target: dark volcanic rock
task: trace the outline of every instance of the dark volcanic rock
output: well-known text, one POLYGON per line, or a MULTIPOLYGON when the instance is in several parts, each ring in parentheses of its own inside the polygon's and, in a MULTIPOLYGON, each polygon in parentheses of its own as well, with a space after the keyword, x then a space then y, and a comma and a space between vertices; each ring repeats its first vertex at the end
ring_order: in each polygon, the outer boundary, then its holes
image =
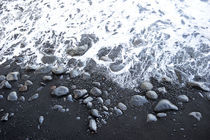
POLYGON ((43 66, 37 69, 36 70, 35 72, 37 73, 46 74, 50 72, 51 72, 52 68, 51 66, 43 66))
POLYGON ((44 64, 51 64, 55 62, 57 58, 56 56, 52 55, 46 55, 41 58, 43 59, 41 59, 44 64))

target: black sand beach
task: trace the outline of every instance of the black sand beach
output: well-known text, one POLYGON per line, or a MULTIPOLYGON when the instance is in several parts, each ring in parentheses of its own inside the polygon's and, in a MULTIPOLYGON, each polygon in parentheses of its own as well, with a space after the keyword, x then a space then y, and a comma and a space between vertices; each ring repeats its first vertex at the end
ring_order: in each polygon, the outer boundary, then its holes
MULTIPOLYGON (((139 139, 144 140, 180 140, 184 139, 189 140, 210 140, 210 104, 206 97, 206 92, 195 88, 187 87, 182 88, 177 85, 166 82, 159 82, 155 79, 151 79, 151 83, 154 85, 153 90, 156 91, 158 87, 165 87, 167 91, 167 94, 158 94, 159 96, 157 100, 149 100, 149 102, 139 107, 132 107, 129 102, 132 95, 145 95, 146 91, 139 88, 140 92, 128 89, 123 89, 103 75, 96 72, 90 73, 90 79, 85 80, 80 76, 68 79, 69 74, 65 74, 62 76, 52 74, 53 80, 45 82, 41 79, 45 75, 51 75, 49 74, 39 74, 32 71, 29 72, 22 69, 14 63, 13 63, 7 68, 8 62, 0 66, 0 75, 6 75, 10 72, 15 71, 19 71, 20 73, 18 81, 11 81, 12 89, 8 89, 4 88, 0 89, 0 93, 4 98, 0 100, 0 117, 4 116, 5 113, 14 113, 14 116, 9 117, 8 121, 0 121, 0 139, 5 140, 43 139, 65 139, 92 140, 96 139, 107 140, 135 140, 139 139), (72 85, 76 85, 77 89, 87 89, 89 92, 93 86, 93 82, 100 82, 100 88, 102 91, 106 90, 110 93, 108 97, 102 96, 103 100, 111 99, 111 103, 108 108, 114 108, 119 102, 123 102, 127 106, 127 110, 123 111, 123 115, 117 116, 115 114, 111 115, 106 118, 107 124, 97 123, 98 128, 96 133, 90 131, 88 127, 90 111, 85 104, 79 102, 82 102, 74 99, 73 103, 63 99, 67 96, 57 97, 51 95, 52 90, 52 86, 60 86, 62 85, 68 87, 71 95, 73 92, 72 85), (168 111, 166 117, 160 118, 155 122, 147 122, 147 114, 149 113, 156 114, 153 109, 160 99, 168 99, 180 109, 177 111, 168 111), (7 100, 7 96, 12 91, 16 91, 18 96, 24 96, 26 100, 23 102, 18 99, 18 101, 12 102, 7 100), (33 85, 29 86, 27 92, 19 92, 18 84, 22 84, 27 80, 33 81, 33 85), (183 94, 189 96, 189 103, 178 104, 177 96, 183 94), (51 109, 55 104, 61 105, 65 108, 69 108, 69 111, 65 112, 61 112, 51 109), (202 117, 200 121, 189 115, 188 114, 193 111, 202 113, 202 117), (29 102, 27 99, 36 93, 39 93, 39 98, 29 102), (39 116, 44 116, 44 120, 39 129, 39 116), (44 87, 39 91, 36 90, 42 86, 44 87), (199 91, 204 97, 200 97, 199 91), (41 84, 39 83, 42 82, 47 85, 41 84), (26 73, 29 77, 24 76, 26 73)), ((100 111, 101 106, 97 102, 94 96, 93 106, 100 111)))

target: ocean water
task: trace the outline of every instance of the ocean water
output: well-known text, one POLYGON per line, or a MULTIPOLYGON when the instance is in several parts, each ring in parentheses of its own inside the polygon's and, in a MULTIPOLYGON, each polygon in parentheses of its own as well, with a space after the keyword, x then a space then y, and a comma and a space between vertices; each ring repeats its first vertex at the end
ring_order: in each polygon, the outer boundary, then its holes
POLYGON ((53 55, 57 57, 57 61, 51 65, 67 65, 72 58, 79 60, 85 64, 90 60, 94 60, 98 66, 104 67, 108 75, 115 81, 124 87, 132 88, 138 85, 140 81, 147 80, 151 77, 159 78, 166 75, 174 80, 172 81, 182 84, 186 81, 190 80, 201 81, 210 87, 210 1, 206 0, 143 0, 0 0, 0 64, 16 56, 23 55, 23 64, 34 64, 43 65, 42 57, 48 55, 53 55), (73 56, 66 52, 70 49, 79 47, 86 48, 81 55, 73 56), (105 56, 105 60, 100 56, 105 56))

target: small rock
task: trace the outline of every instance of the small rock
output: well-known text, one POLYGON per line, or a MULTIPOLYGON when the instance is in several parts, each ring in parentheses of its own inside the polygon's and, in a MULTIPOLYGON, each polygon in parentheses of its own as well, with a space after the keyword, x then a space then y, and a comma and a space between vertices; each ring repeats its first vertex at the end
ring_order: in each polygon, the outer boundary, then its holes
POLYGON ((54 110, 56 110, 60 112, 65 112, 65 108, 64 110, 63 106, 59 105, 55 105, 51 108, 54 110))
POLYGON ((103 106, 103 109, 106 111, 108 111, 108 108, 105 106, 103 106))
POLYGON ((37 68, 35 72, 38 73, 42 74, 46 74, 51 72, 52 68, 51 66, 43 66, 38 68, 37 68))
POLYGON ((32 101, 38 99, 39 98, 39 94, 37 93, 35 94, 30 97, 29 97, 28 101, 32 101))
POLYGON ((56 56, 52 55, 44 55, 41 60, 43 60, 41 61, 45 64, 51 64, 55 62, 57 58, 56 56))
POLYGON ((94 95, 95 96, 100 96, 102 94, 101 90, 96 87, 94 87, 90 90, 90 94, 94 95))
POLYGON ((30 86, 33 85, 33 82, 29 80, 26 80, 25 83, 26 86, 30 86))
POLYGON ((80 117, 76 117, 76 120, 80 120, 81 118, 80 117))
POLYGON ((153 122, 157 121, 157 120, 156 116, 152 114, 148 114, 147 117, 147 122, 153 122))
POLYGON ((151 90, 153 87, 153 85, 149 82, 146 81, 141 84, 141 89, 147 90, 151 90))
POLYGON ((189 98, 185 95, 180 95, 177 97, 179 101, 187 103, 188 101, 189 103, 189 98))
POLYGON ((45 117, 41 116, 39 118, 39 123, 42 124, 44 120, 44 118, 45 117))
POLYGON ((103 91, 103 93, 104 97, 108 97, 109 95, 108 91, 104 90, 106 91, 103 91))
POLYGON ((21 87, 19 89, 20 92, 24 92, 28 90, 26 89, 28 89, 26 85, 21 85, 21 87))
POLYGON ((69 89, 67 87, 63 86, 60 86, 58 87, 52 91, 51 95, 52 93, 52 95, 61 96, 67 95, 69 93, 69 89))
POLYGON ((158 112, 157 117, 162 118, 167 116, 167 114, 165 113, 159 113, 158 112))
POLYGON ((9 89, 13 88, 12 87, 12 85, 7 81, 5 81, 4 86, 9 89))
POLYGON ((101 116, 100 115, 97 109, 91 109, 91 114, 92 116, 97 118, 101 116))
POLYGON ((205 84, 205 83, 202 82, 190 81, 188 82, 187 83, 188 86, 197 88, 202 90, 205 91, 209 92, 210 91, 210 87, 209 89, 205 84))
POLYGON ((0 95, 0 99, 3 99, 3 95, 0 95))
POLYGON ((75 69, 71 71, 70 72, 70 76, 71 78, 75 78, 80 75, 80 74, 79 70, 75 69))
POLYGON ((6 78, 4 75, 0 75, 0 81, 4 81, 6 78))
POLYGON ((93 86, 94 85, 98 87, 102 86, 101 85, 100 82, 93 82, 93 86))
POLYGON ((83 103, 87 104, 89 102, 93 101, 93 98, 92 97, 88 97, 84 99, 83 102, 83 103))
POLYGON ((96 132, 97 130, 97 125, 95 120, 94 119, 90 119, 89 123, 89 127, 92 131, 96 132))
POLYGON ((111 59, 107 56, 103 56, 99 58, 101 59, 100 60, 111 62, 113 60, 111 59))
POLYGON ((90 74, 86 72, 85 71, 82 75, 82 79, 85 80, 89 79, 90 78, 90 74))
POLYGON ((114 107, 114 111, 116 115, 117 116, 121 116, 123 113, 121 110, 116 107, 114 107))
POLYGON ((163 76, 162 79, 162 81, 171 83, 172 81, 172 79, 166 76, 163 76))
POLYGON ((107 106, 109 106, 111 104, 111 100, 110 99, 106 99, 108 100, 105 100, 104 104, 107 106))
POLYGON ((103 99, 100 97, 97 98, 97 99, 100 104, 103 104, 103 99))
POLYGON ((192 112, 188 114, 191 116, 192 116, 199 121, 201 120, 202 116, 203 115, 199 112, 192 112))
POLYGON ((25 101, 25 97, 24 96, 20 96, 19 100, 23 102, 25 101))
POLYGON ((164 88, 166 87, 161 87, 157 89, 158 91, 159 92, 163 94, 167 93, 166 89, 164 88))
POLYGON ((148 102, 148 100, 144 97, 146 96, 135 95, 131 97, 130 103, 133 107, 134 106, 138 107, 143 105, 144 104, 148 102))
POLYGON ((53 79, 52 76, 43 76, 42 80, 43 79, 45 81, 51 81, 53 79))
POLYGON ((60 66, 59 67, 53 68, 52 71, 54 74, 58 75, 62 74, 66 72, 66 69, 64 67, 60 66))
POLYGON ((88 108, 92 108, 93 105, 92 102, 88 102, 87 105, 88 108))
POLYGON ((5 113, 3 117, 2 115, 1 121, 8 121, 9 115, 9 113, 5 113))
POLYGON ((166 99, 161 99, 163 100, 160 100, 156 106, 155 105, 154 111, 160 112, 161 111, 176 110, 178 110, 178 107, 170 102, 170 101, 166 99))
POLYGON ((9 94, 7 98, 7 100, 12 101, 17 101, 18 97, 17 98, 17 93, 14 91, 10 93, 9 94))
POLYGON ((67 97, 67 101, 72 102, 73 102, 73 100, 72 95, 68 95, 67 97))
POLYGON ((118 102, 118 108, 124 111, 127 110, 127 106, 124 104, 120 102, 119 104, 118 102))
POLYGON ((87 94, 87 90, 85 89, 77 89, 73 91, 74 97, 76 99, 78 99, 82 97, 87 94))
POLYGON ((157 93, 154 91, 147 91, 146 95, 149 99, 156 100, 158 97, 157 93))
POLYGON ((206 93, 206 96, 209 101, 210 101, 210 93, 206 93))
POLYGON ((19 72, 9 72, 11 73, 7 74, 7 77, 6 77, 8 81, 17 81, 18 79, 19 72))

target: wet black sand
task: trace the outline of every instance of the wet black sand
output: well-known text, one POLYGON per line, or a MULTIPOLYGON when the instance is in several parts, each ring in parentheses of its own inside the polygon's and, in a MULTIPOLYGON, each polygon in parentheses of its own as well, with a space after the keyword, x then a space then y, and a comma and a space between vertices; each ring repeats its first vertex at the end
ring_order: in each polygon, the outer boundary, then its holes
POLYGON ((8 69, 4 67, 9 63, 6 63, 0 66, 0 73, 5 75, 9 72, 14 71, 20 71, 21 75, 26 74, 30 76, 29 80, 33 81, 33 85, 29 87, 28 91, 22 93, 18 92, 18 84, 23 83, 27 79, 21 79, 16 82, 10 82, 13 86, 11 90, 7 89, 0 89, 0 94, 4 95, 4 98, 0 100, 0 108, 5 110, 0 112, 0 118, 7 112, 13 112, 14 116, 10 118, 7 122, 0 122, 0 140, 22 140, 27 138, 32 139, 68 139, 89 140, 99 139, 108 140, 106 139, 115 140, 135 140, 139 139, 144 140, 169 140, 167 139, 176 140, 182 139, 193 140, 210 140, 210 101, 207 100, 203 91, 197 89, 184 87, 185 88, 180 88, 179 86, 164 82, 159 84, 155 79, 150 79, 154 86, 154 90, 157 90, 157 87, 165 87, 168 93, 164 95, 160 95, 157 101, 151 101, 143 106, 142 107, 134 108, 129 105, 129 100, 132 95, 136 94, 145 95, 145 90, 138 93, 132 90, 127 89, 123 89, 101 74, 95 72, 91 74, 91 79, 87 80, 83 80, 79 77, 74 79, 67 80, 68 74, 64 75, 63 79, 60 79, 60 76, 53 75, 53 81, 45 82, 46 84, 42 90, 38 92, 40 96, 37 100, 30 102, 27 101, 28 98, 37 92, 36 90, 41 86, 42 76, 47 74, 36 74, 33 72, 27 72, 23 70, 18 66, 13 63, 8 69), (122 116, 117 117, 114 115, 110 116, 106 124, 99 127, 96 134, 91 133, 88 129, 88 119, 89 111, 85 104, 80 104, 76 100, 72 103, 64 100, 62 96, 61 98, 56 97, 52 97, 50 87, 54 85, 58 86, 63 85, 69 87, 71 94, 72 92, 71 85, 75 85, 79 88, 86 88, 88 91, 93 87, 91 82, 96 81, 101 83, 101 89, 106 90, 112 88, 109 92, 112 101, 111 105, 112 107, 116 106, 118 102, 122 101, 126 104, 128 108, 122 116), (179 111, 171 111, 167 113, 167 117, 160 119, 156 122, 146 123, 146 117, 148 113, 154 113, 153 109, 157 102, 163 98, 168 99, 179 107, 179 111), (7 96, 12 91, 17 91, 18 96, 24 95, 26 99, 25 102, 18 101, 14 102, 10 102, 6 100, 7 96), (190 103, 184 103, 183 106, 179 105, 176 97, 181 94, 186 94, 190 99, 190 103), (51 109, 54 104, 59 104, 69 109, 69 112, 62 113, 51 109), (198 121, 194 118, 188 115, 191 111, 198 111, 202 113, 202 117, 201 121, 198 121), (45 119, 39 130, 38 128, 38 120, 40 115, 43 115, 45 119), (201 92, 204 96, 203 99, 197 92, 201 92), (79 120, 75 119, 78 116, 82 118, 79 120), (180 128, 184 128, 184 130, 180 130, 180 128))

